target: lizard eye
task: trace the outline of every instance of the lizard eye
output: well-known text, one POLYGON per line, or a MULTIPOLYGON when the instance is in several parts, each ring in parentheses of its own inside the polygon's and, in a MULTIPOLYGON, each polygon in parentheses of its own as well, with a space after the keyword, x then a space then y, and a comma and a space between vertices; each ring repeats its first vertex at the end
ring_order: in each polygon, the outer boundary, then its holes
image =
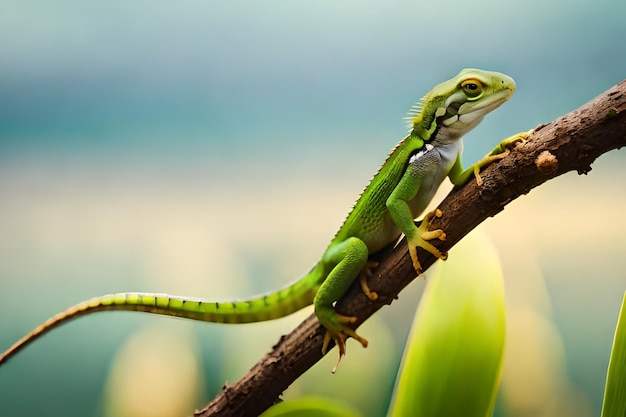
POLYGON ((481 94, 483 87, 482 83, 475 79, 469 79, 462 82, 460 86, 465 92, 469 97, 476 97, 481 94))

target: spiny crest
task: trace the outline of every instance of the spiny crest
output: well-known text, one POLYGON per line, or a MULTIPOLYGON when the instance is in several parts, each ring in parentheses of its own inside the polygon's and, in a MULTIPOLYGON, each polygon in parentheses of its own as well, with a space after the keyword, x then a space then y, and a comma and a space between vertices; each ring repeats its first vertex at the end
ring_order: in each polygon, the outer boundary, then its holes
MULTIPOLYGON (((364 196, 370 189, 375 179, 381 172, 385 167, 390 168, 391 165, 389 163, 395 153, 398 152, 409 138, 410 136, 410 132, 407 136, 400 141, 392 148, 387 157, 384 163, 380 166, 378 170, 372 177, 367 185, 360 194, 358 198, 353 205, 352 208, 344 220, 343 225, 337 232, 334 238, 336 238, 339 234, 344 228, 344 227, 352 217, 355 210, 361 201, 364 196)), ((390 179, 386 175, 383 179, 383 181, 390 179)), ((417 107, 418 105, 417 103, 413 108, 417 107)))
POLYGON ((412 106, 404 119, 407 123, 407 127, 411 130, 413 129, 414 125, 417 121, 417 118, 421 112, 423 108, 424 102, 424 98, 422 98, 412 106))

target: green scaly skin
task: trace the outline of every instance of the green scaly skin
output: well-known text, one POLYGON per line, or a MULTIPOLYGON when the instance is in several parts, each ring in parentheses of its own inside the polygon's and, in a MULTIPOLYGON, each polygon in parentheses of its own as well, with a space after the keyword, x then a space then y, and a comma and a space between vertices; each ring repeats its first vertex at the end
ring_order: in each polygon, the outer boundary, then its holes
POLYGON ((428 231, 428 224, 433 215, 440 216, 440 211, 429 213, 418 228, 413 221, 429 204, 441 182, 447 177, 457 186, 467 182, 485 166, 504 155, 516 142, 525 140, 528 134, 520 134, 504 140, 489 155, 465 171, 461 165, 462 136, 476 126, 483 117, 509 99, 515 90, 515 81, 503 74, 473 69, 465 69, 455 77, 437 86, 425 96, 409 115, 412 130, 394 149, 361 196, 317 264, 302 278, 284 289, 246 301, 216 302, 158 294, 122 293, 97 297, 79 304, 53 317, 32 331, 0 356, 0 364, 5 362, 19 351, 45 333, 74 318, 99 311, 118 310, 140 311, 217 323, 245 323, 269 320, 288 315, 310 304, 314 305, 316 315, 327 331, 324 339, 323 350, 325 354, 332 339, 339 346, 340 358, 345 354, 345 341, 348 336, 355 338, 366 348, 368 342, 348 326, 357 318, 342 316, 333 311, 333 303, 341 298, 353 281, 358 277, 365 293, 374 300, 377 294, 369 290, 366 280, 375 264, 368 260, 369 256, 397 241, 401 233, 406 236, 409 250, 416 272, 422 272, 415 248, 421 247, 444 260, 447 255, 436 249, 428 240, 446 238, 442 230, 428 231))

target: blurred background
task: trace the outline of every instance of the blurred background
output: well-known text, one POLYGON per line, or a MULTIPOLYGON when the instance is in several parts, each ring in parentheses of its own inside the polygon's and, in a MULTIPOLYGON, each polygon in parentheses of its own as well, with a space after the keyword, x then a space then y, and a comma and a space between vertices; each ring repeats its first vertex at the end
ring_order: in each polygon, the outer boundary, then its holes
MULTIPOLYGON (((0 7, 0 351, 52 315, 91 296, 124 291, 162 292, 213 299, 238 299, 281 287, 304 273, 316 262, 368 180, 408 129, 403 119, 410 106, 432 87, 468 66, 505 72, 517 80, 518 93, 466 138, 464 159, 467 166, 491 149, 500 139, 555 119, 626 78, 626 3, 617 0, 496 2, 492 0, 425 2, 296 2, 110 1, 106 2, 1 0, 0 7)), ((507 285, 508 333, 507 354, 497 412, 498 416, 599 416, 612 337, 626 282, 626 205, 624 155, 624 149, 601 157, 587 176, 568 174, 530 192, 484 225, 500 252, 507 285)), ((285 333, 311 312, 307 311, 270 323, 226 326, 129 313, 98 314, 78 320, 47 335, 0 369, 0 416, 183 416, 202 406, 227 382, 235 382, 285 333)), ((326 395, 346 402, 369 416, 385 416, 401 352, 425 281, 418 280, 360 329, 371 345, 366 351, 352 341, 339 373, 331 376, 335 351, 291 387, 285 396, 326 395)))

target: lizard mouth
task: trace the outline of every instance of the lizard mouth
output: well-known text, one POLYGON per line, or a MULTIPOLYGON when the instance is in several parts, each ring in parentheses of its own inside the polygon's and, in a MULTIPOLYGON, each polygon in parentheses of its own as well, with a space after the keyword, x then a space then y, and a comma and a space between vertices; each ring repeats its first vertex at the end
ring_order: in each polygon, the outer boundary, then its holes
POLYGON ((505 88, 479 102, 467 102, 461 105, 458 110, 458 120, 468 123, 477 118, 481 118, 507 101, 513 94, 514 90, 510 88, 505 88))
POLYGON ((446 127, 451 127, 459 122, 464 126, 470 125, 477 120, 479 120, 487 114, 504 103, 512 96, 514 89, 510 88, 505 88, 480 101, 459 103, 460 102, 453 102, 448 105, 444 114, 437 119, 437 123, 441 126, 446 127))
POLYGON ((461 116, 479 111, 485 114, 496 108, 502 104, 510 98, 513 94, 514 90, 510 88, 505 88, 478 102, 467 102, 460 106, 458 114, 461 116))

